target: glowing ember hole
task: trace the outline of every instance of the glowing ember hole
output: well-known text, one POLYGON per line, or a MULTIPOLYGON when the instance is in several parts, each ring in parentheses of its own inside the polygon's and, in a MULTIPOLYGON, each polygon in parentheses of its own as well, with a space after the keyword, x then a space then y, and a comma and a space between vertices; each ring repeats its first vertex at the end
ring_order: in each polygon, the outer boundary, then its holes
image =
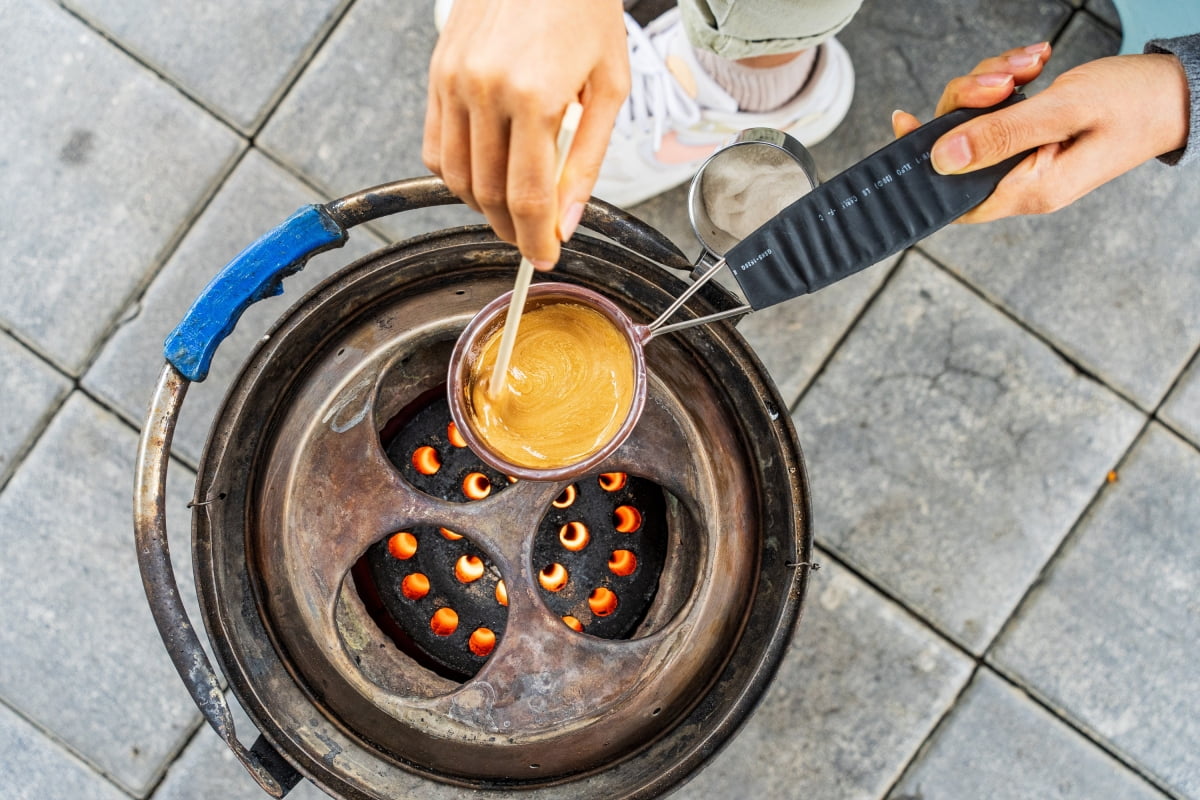
POLYGON ((562 617, 563 622, 570 628, 577 632, 583 632, 583 625, 575 616, 567 615, 562 617))
POLYGON ((407 599, 415 601, 421 599, 427 595, 430 589, 430 583, 428 579, 424 574, 418 573, 413 573, 406 576, 403 580, 401 586, 401 591, 407 599))
POLYGON ((553 592, 557 592, 563 589, 566 585, 569 579, 569 573, 563 565, 557 563, 553 563, 548 566, 543 568, 539 573, 539 581, 542 587, 548 591, 553 592))
POLYGON ((454 610, 448 607, 444 607, 437 610, 431 619, 430 626, 435 635, 446 637, 456 632, 459 620, 458 615, 454 610))
POLYGON ((583 550, 588 544, 591 536, 585 524, 579 521, 572 521, 561 527, 559 534, 559 539, 562 546, 569 551, 576 552, 583 550))
POLYGON ((614 509, 613 517, 615 530, 622 533, 631 533, 636 531, 642 526, 642 515, 636 508, 626 505, 622 505, 614 509))
POLYGON ((493 631, 485 627, 481 627, 472 632, 468 641, 468 646, 471 652, 477 656, 482 657, 488 656, 494 648, 496 641, 496 637, 493 631))
POLYGON ((514 484, 518 482, 518 478, 517 478, 513 476, 506 476, 507 479, 510 484, 514 484))
POLYGON ((619 576, 627 576, 632 574, 637 568, 637 559, 635 554, 628 550, 621 549, 613 551, 608 562, 609 569, 615 574, 619 576))
POLYGON ((470 555, 462 555, 455 564, 455 574, 458 580, 463 583, 470 583, 480 578, 484 573, 484 563, 480 558, 470 555))
POLYGON ((497 582, 495 590, 495 598, 498 604, 502 606, 508 606, 508 596, 506 586, 502 579, 497 582))
POLYGON ((616 594, 604 587, 597 587, 591 594, 588 600, 588 604, 593 614, 599 617, 605 617, 612 614, 616 609, 618 602, 616 594))
POLYGON ((462 535, 456 533, 446 528, 443 527, 438 529, 445 539, 452 541, 456 541, 462 539, 462 535))
POLYGON ((624 488, 627 482, 627 477, 626 473, 616 472, 614 473, 604 473, 600 474, 598 480, 602 489, 608 492, 614 492, 624 488))
POLYGON ((411 532, 399 532, 390 537, 388 541, 388 551, 391 556, 400 560, 406 560, 411 558, 417 552, 418 544, 416 537, 411 532))
POLYGON ((457 448, 466 448, 467 442, 458 429, 455 422, 451 421, 447 427, 447 433, 448 439, 451 445, 457 448))
POLYGON ((425 445, 417 448, 414 452, 412 458, 412 462, 415 469, 423 475, 434 475, 440 468, 441 462, 437 452, 433 447, 425 445))
POLYGON ((577 490, 575 485, 570 485, 560 494, 556 500, 552 501, 552 506, 559 509, 565 509, 575 502, 577 495, 577 490))
POLYGON ((492 487, 490 481, 484 474, 477 472, 471 472, 463 479, 462 489, 464 494, 468 499, 475 500, 481 500, 487 497, 490 493, 492 487))

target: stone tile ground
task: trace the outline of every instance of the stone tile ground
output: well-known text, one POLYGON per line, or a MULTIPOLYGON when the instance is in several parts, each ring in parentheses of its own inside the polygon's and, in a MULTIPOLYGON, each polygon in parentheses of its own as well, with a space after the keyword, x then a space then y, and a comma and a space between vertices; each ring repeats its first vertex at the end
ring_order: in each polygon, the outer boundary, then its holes
MULTIPOLYGON (((1200 697, 1194 665, 1199 662, 1200 333, 1196 171, 1150 163, 1055 215, 948 230, 830 290, 747 318, 741 325, 791 405, 811 478, 819 556, 803 619, 779 675, 744 731, 675 797, 854 798, 1200 798, 1200 697)), ((433 44, 432 0, 267 0, 161 3, 144 0, 0 0, 0 204, 0 236, 8 255, 0 264, 0 748, 0 797, 186 800, 263 797, 199 716, 168 660, 148 614, 135 563, 129 514, 135 444, 165 333, 224 261, 299 206, 423 171, 419 157, 426 67, 433 44)), ((841 36, 857 66, 857 93, 846 122, 813 152, 826 177, 889 141, 893 107, 928 117, 945 82, 995 51, 1050 38, 1056 46, 1049 77, 1120 45, 1110 0, 870 0, 841 36)), ((385 240, 481 219, 460 207, 389 218, 287 281, 287 294, 253 310, 219 355, 213 378, 190 392, 168 491, 173 555, 193 615, 186 506, 203 438, 227 381, 274 316, 319 279, 385 240)), ((633 209, 694 255, 681 187, 633 209)), ((323 793, 304 783, 291 796, 312 800, 323 793)), ((239 713, 242 739, 255 734, 239 713)))

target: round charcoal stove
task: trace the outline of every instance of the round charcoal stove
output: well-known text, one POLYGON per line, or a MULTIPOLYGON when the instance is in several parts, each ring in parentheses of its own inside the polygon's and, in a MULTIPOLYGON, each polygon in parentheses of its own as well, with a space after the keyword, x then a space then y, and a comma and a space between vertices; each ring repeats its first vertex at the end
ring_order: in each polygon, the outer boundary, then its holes
MULTIPOLYGON (((338 798, 523 797, 648 798, 670 790, 695 772, 734 734, 768 687, 799 616, 811 555, 807 487, 800 450, 784 406, 751 350, 727 321, 656 338, 646 348, 649 396, 634 433, 593 474, 559 482, 518 481, 483 466, 451 424, 445 397, 447 364, 456 339, 477 310, 512 286, 519 256, 482 226, 442 231, 401 242, 344 268, 296 304, 260 343, 229 390, 198 469, 193 515, 193 560, 203 620, 221 671, 260 736, 252 748, 242 745, 213 670, 179 600, 166 543, 164 500, 171 435, 188 383, 202 378, 213 348, 234 323, 207 309, 214 300, 204 295, 180 329, 202 323, 217 332, 208 337, 173 334, 139 452, 135 519, 140 564, 152 611, 179 673, 208 720, 268 794, 282 796, 303 776, 338 798)), ((613 207, 592 202, 582 223, 607 238, 576 234, 550 279, 583 285, 615 300, 633 319, 649 320, 665 309, 687 284, 664 266, 690 266, 659 233, 613 207)), ((429 178, 397 182, 314 209, 329 242, 359 222, 408 208, 454 202, 439 181, 429 178)), ((316 248, 276 231, 246 252, 285 275, 316 248)), ((681 311, 692 318, 732 307, 734 300, 720 287, 705 287, 681 311)), ((209 286, 225 303, 247 260, 241 256, 209 286)), ((246 292, 246 302, 271 293, 270 283, 246 292)))

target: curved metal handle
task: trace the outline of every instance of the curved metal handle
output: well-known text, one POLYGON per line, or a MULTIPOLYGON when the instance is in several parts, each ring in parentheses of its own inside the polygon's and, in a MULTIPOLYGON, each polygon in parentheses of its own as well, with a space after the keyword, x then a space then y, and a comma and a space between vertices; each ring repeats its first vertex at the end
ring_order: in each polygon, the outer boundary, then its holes
POLYGON ((264 790, 273 797, 283 798, 299 779, 299 774, 261 739, 248 751, 237 738, 231 713, 216 674, 183 605, 173 571, 167 536, 165 503, 167 470, 171 443, 177 419, 189 382, 173 365, 167 364, 160 375, 140 439, 135 470, 134 524, 138 561, 144 587, 156 625, 178 673, 204 717, 264 790))
MULTIPOLYGON (((255 302, 282 293, 282 280, 302 269, 312 255, 344 245, 349 227, 405 210, 462 202, 434 175, 381 185, 334 201, 324 206, 312 205, 303 208, 241 252, 207 286, 164 343, 164 355, 189 381, 205 380, 217 347, 234 329, 245 310, 255 302)), ((629 213, 594 198, 586 205, 582 224, 660 263, 680 269, 690 268, 686 258, 665 236, 629 213)))

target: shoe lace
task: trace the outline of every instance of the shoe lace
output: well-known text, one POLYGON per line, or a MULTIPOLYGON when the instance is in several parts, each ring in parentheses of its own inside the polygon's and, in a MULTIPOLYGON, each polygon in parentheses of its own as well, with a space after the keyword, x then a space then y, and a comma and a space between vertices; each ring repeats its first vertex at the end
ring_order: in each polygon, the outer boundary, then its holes
POLYGON ((625 18, 631 75, 631 89, 618 115, 615 127, 618 133, 630 137, 635 131, 652 132, 655 151, 661 146, 663 137, 673 122, 683 127, 694 124, 700 119, 700 106, 690 97, 669 70, 663 56, 655 46, 654 42, 628 13, 625 18))

